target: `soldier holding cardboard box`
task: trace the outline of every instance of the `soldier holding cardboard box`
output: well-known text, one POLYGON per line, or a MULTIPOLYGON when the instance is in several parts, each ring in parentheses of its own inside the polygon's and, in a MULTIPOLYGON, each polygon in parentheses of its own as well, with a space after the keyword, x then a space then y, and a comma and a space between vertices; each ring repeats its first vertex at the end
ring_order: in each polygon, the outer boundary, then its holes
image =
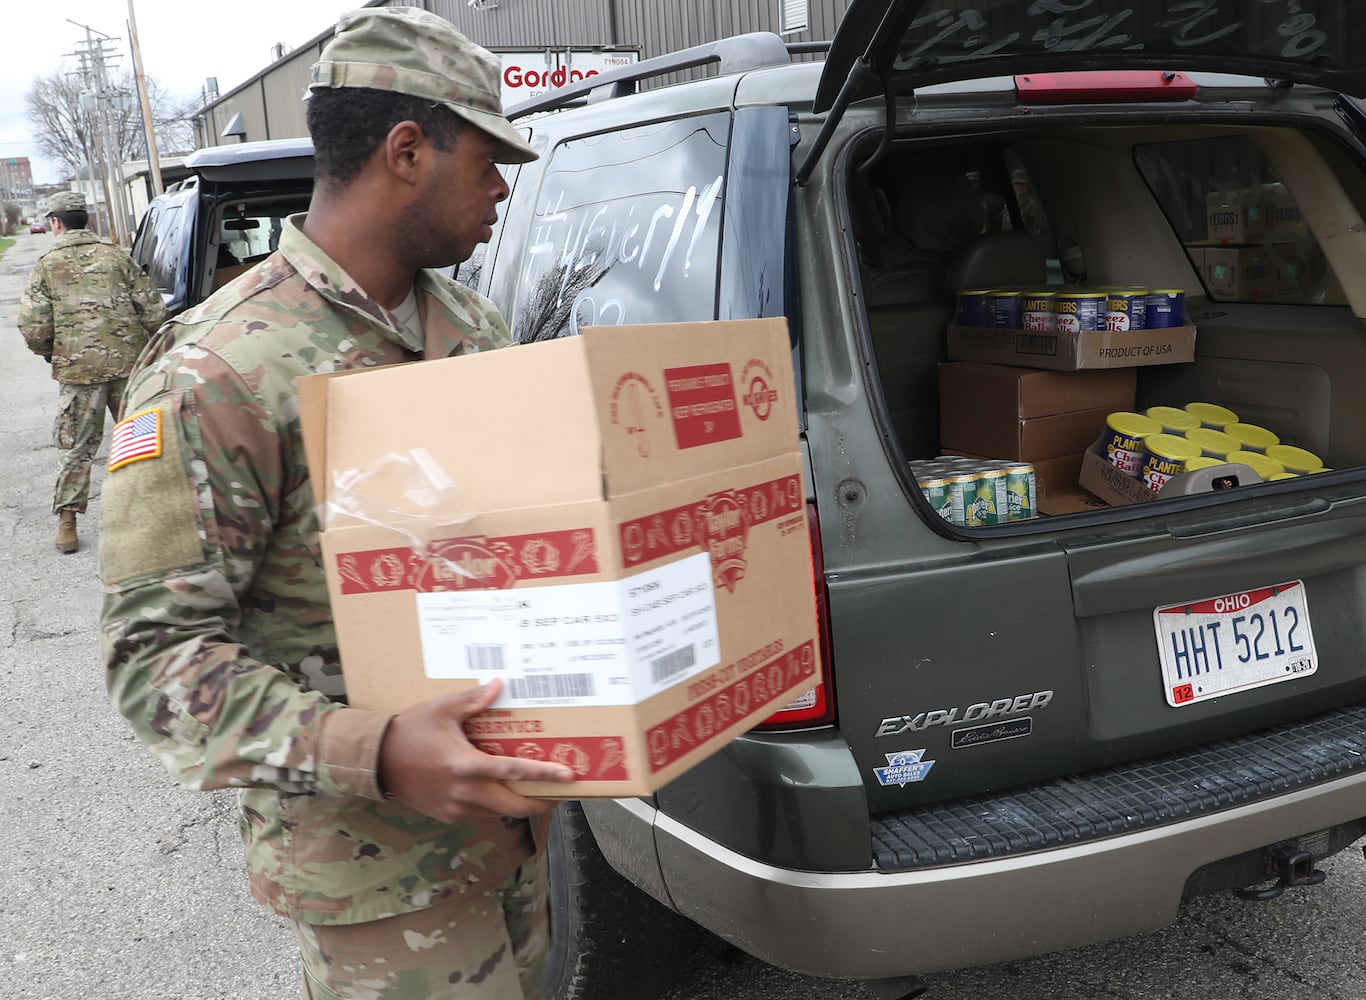
POLYGON ((463 260, 485 239, 509 190, 496 166, 537 156, 501 115, 498 62, 439 17, 410 8, 370 8, 345 15, 313 68, 308 121, 315 145, 317 181, 309 212, 288 222, 277 254, 167 327, 130 383, 124 426, 137 454, 109 474, 105 487, 103 639, 109 692, 138 735, 188 788, 240 787, 251 889, 258 900, 293 920, 303 959, 305 997, 538 999, 547 936, 541 844, 551 801, 523 797, 507 781, 572 782, 574 774, 561 764, 482 754, 468 741, 462 724, 496 698, 496 685, 431 700, 396 714, 348 707, 318 544, 318 519, 303 446, 295 382, 301 375, 471 353, 507 344, 507 327, 489 300, 428 270, 463 260))

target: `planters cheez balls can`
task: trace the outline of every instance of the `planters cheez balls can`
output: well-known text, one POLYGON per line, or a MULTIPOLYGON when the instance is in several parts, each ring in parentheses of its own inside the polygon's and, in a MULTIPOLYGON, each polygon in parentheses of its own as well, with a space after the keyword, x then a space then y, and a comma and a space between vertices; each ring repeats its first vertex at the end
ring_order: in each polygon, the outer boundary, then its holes
POLYGON ((1037 515, 1037 485, 1035 469, 1031 463, 1013 463, 1005 466, 1006 482, 1007 520, 1012 521, 1030 519, 1037 515))
POLYGON ((1109 292, 1105 306, 1104 329, 1117 332, 1125 332, 1144 329, 1146 325, 1146 306, 1148 293, 1146 289, 1116 289, 1109 292))
POLYGON ((1128 411, 1117 411, 1106 415, 1106 438, 1104 451, 1111 464, 1127 475, 1139 478, 1143 472, 1143 465, 1146 455, 1143 444, 1145 438, 1163 432, 1162 424, 1158 421, 1141 414, 1128 411))
POLYGON ((1054 295, 1054 304, 1056 328, 1059 332, 1073 334, 1083 331, 1094 331, 1101 327, 1105 310, 1106 294, 1098 292, 1083 292, 1069 293, 1059 292, 1054 295))
POLYGON ((1051 332, 1056 330, 1056 323, 1054 293, 1050 291, 1030 291, 1021 294, 1021 316, 1022 328, 1027 331, 1042 332, 1051 332))
POLYGON ((1148 294, 1146 301, 1146 328, 1157 329, 1183 326, 1185 322, 1184 313, 1184 291, 1177 289, 1155 289, 1148 294))
POLYGON ((1006 329, 1021 329, 1021 292, 1009 290, 995 290, 987 295, 985 313, 986 325, 1006 329))
POLYGON ((956 325, 971 327, 986 327, 992 325, 986 309, 991 292, 984 290, 966 290, 958 293, 955 320, 956 325))

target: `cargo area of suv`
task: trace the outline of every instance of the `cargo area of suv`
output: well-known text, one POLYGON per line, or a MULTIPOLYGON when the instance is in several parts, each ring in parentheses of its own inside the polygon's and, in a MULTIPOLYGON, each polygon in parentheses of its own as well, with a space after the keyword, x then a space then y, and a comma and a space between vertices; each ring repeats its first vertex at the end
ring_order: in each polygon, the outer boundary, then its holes
POLYGON ((814 975, 884 980, 1047 952, 1162 927, 1193 894, 1232 890, 1263 899, 1317 881, 1315 863, 1366 833, 1366 547, 1365 301, 1366 118, 1351 93, 1366 93, 1357 58, 1366 18, 1344 4, 978 3, 854 0, 824 62, 797 62, 775 37, 746 36, 614 72, 513 110, 543 158, 521 168, 479 278, 523 342, 570 334, 587 325, 785 315, 793 338, 829 666, 821 689, 647 799, 585 802, 562 811, 555 853, 555 997, 625 997, 615 980, 639 989, 667 945, 630 886, 758 957, 814 975), (1161 330, 1067 332, 982 313, 977 297, 1005 291, 1054 300, 1129 301, 1140 292, 1177 305, 1161 330), (940 490, 968 461, 1033 471, 1034 494, 955 512, 940 490), (1132 417, 1154 420, 1167 438, 1198 429, 1236 438, 1224 452, 1173 446, 1149 479, 1118 452, 1140 452, 1132 417), (651 79, 716 62, 719 71, 672 87, 651 79))

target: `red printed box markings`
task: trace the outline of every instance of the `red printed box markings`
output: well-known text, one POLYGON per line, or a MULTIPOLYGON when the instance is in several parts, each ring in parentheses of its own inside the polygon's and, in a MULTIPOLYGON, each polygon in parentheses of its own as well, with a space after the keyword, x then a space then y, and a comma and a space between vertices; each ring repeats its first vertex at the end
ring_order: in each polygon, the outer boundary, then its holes
POLYGON ((434 540, 423 554, 404 547, 360 551, 338 555, 336 561, 343 595, 405 590, 428 592, 470 589, 505 589, 526 578, 545 579, 598 574, 596 547, 592 530, 587 528, 490 538, 478 537, 434 540))
MULTIPOLYGON (((662 770, 747 714, 776 700, 786 691, 803 679, 815 675, 816 660, 814 642, 809 642, 776 657, 648 731, 646 735, 652 773, 662 770)), ((725 680, 729 674, 738 672, 738 664, 732 664, 718 669, 714 675, 725 680)))
POLYGON ((581 780, 624 781, 630 777, 626 763, 623 740, 619 737, 576 737, 572 738, 488 739, 475 738, 472 743, 487 754, 556 762, 570 767, 581 780))
POLYGON ((733 373, 727 363, 670 368, 665 370, 666 388, 678 446, 681 450, 742 437, 733 373))
POLYGON ((743 574, 745 549, 750 528, 783 516, 804 511, 805 505, 800 477, 795 475, 744 488, 719 492, 699 501, 622 523, 619 532, 625 568, 669 556, 697 546, 710 554, 718 585, 731 589, 743 574))

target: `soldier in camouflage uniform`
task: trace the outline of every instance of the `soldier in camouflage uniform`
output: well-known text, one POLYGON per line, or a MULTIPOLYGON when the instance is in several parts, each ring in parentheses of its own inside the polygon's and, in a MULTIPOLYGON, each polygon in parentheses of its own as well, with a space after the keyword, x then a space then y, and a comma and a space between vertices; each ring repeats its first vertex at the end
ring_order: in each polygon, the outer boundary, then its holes
POLYGON ((51 364, 53 377, 60 385, 58 414, 54 425, 54 442, 59 451, 59 470, 52 509, 59 519, 56 546, 63 553, 75 552, 79 547, 76 516, 87 511, 91 464, 103 437, 105 413, 117 418, 128 374, 144 345, 168 315, 159 293, 123 249, 104 241, 85 228, 89 218, 83 194, 66 190, 50 197, 48 219, 57 242, 36 263, 21 301, 18 325, 30 349, 51 364))
POLYGON ((552 801, 519 796, 504 783, 514 779, 572 782, 573 771, 558 764, 484 755, 467 742, 461 723, 493 703, 497 683, 425 702, 396 715, 348 707, 319 550, 319 521, 305 459, 295 386, 298 376, 471 353, 507 345, 508 329, 490 301, 430 270, 466 259, 497 219, 496 206, 509 192, 496 164, 528 161, 536 155, 501 114, 498 61, 437 16, 408 8, 367 8, 344 16, 313 69, 307 122, 315 143, 316 185, 308 213, 288 220, 277 253, 165 328, 144 356, 129 388, 126 409, 130 456, 106 478, 101 566, 105 589, 102 641, 110 696, 141 738, 188 788, 243 788, 241 819, 253 896, 293 921, 303 960, 305 996, 318 1000, 540 1000, 547 935, 543 849, 552 801))

